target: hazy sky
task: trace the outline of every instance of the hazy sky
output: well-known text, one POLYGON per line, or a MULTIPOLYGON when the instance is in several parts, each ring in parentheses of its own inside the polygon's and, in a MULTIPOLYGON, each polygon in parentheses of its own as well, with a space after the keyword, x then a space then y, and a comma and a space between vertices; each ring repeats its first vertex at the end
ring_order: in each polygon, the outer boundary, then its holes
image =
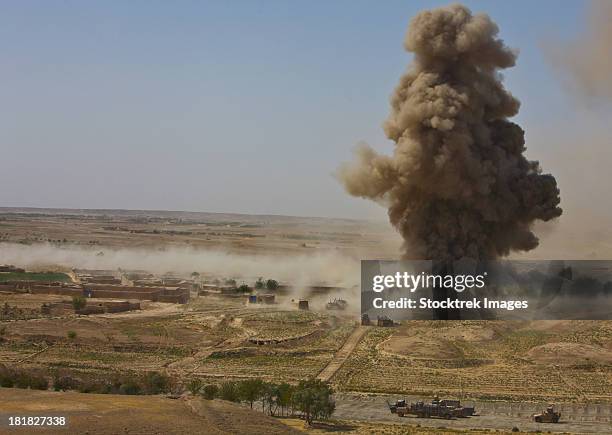
MULTIPOLYGON (((341 162, 352 159, 351 150, 360 140, 389 151, 393 148, 384 136, 380 125, 388 114, 388 97, 411 59, 401 46, 409 19, 421 9, 449 3, 437 1, 195 1, 100 1, 96 2, 15 0, 0 2, 0 206, 157 209, 357 217, 384 217, 385 210, 345 194, 332 174, 341 162)), ((574 37, 583 30, 586 3, 581 1, 468 1, 464 3, 475 12, 488 12, 499 25, 506 44, 521 49, 517 67, 505 72, 507 88, 523 102, 518 121, 527 131, 529 157, 540 159, 545 170, 558 174, 561 188, 583 179, 574 175, 577 156, 571 157, 572 146, 557 148, 568 135, 559 133, 559 126, 600 125, 586 108, 581 116, 544 57, 542 47, 548 41, 574 37)), ((571 201, 583 195, 567 187, 571 201)))

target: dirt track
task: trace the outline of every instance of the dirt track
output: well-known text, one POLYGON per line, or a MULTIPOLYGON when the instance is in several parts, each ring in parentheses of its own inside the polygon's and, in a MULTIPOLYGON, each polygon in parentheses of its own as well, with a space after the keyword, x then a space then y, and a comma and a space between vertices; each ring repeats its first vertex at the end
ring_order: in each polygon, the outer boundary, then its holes
MULTIPOLYGON (((561 412, 561 424, 543 424, 534 423, 531 419, 532 414, 540 412, 547 404, 541 403, 494 402, 467 401, 468 405, 474 404, 479 415, 469 418, 447 420, 410 417, 400 417, 390 413, 386 401, 392 402, 400 397, 381 395, 361 395, 354 393, 337 393, 336 398, 336 410, 333 418, 362 421, 404 423, 429 427, 460 429, 474 429, 478 428, 511 430, 515 426, 524 431, 528 431, 612 434, 612 404, 559 404, 554 407, 561 412)), ((405 397, 407 400, 414 401, 418 399, 429 400, 425 398, 405 397)))
POLYGON ((325 381, 329 381, 339 369, 353 351, 367 330, 367 326, 357 326, 355 329, 347 339, 344 344, 329 363, 319 374, 316 378, 325 381))

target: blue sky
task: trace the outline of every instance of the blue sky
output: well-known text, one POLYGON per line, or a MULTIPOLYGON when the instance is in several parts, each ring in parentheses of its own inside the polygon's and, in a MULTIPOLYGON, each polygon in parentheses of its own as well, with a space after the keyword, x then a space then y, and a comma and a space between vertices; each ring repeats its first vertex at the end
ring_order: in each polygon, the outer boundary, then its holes
MULTIPOLYGON (((332 175, 340 163, 351 159, 351 149, 362 140, 389 153, 393 146, 384 138, 381 125, 388 113, 388 97, 411 59, 401 46, 409 19, 420 10, 449 3, 436 1, 177 1, 62 1, 1 1, 0 5, 0 206, 160 209, 373 218, 385 214, 378 206, 347 196, 332 175)), ((527 138, 545 137, 545 132, 572 116, 575 108, 543 56, 542 46, 549 41, 575 37, 583 28, 587 3, 580 1, 466 1, 473 12, 487 12, 500 26, 500 35, 508 45, 521 50, 517 66, 505 72, 507 88, 522 101, 518 121, 527 131, 527 138)), ((546 169, 554 173, 557 168, 546 165, 545 157, 555 154, 554 145, 540 139, 528 144, 529 156, 541 158, 546 169)))

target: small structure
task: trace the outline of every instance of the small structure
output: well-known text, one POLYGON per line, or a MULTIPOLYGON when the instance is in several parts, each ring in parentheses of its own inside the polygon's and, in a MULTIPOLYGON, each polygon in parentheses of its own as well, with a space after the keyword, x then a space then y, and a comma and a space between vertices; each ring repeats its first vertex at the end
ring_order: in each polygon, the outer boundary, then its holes
POLYGON ((274 304, 275 302, 275 295, 273 294, 260 294, 262 295, 257 295, 257 301, 258 303, 269 304, 274 304))
POLYGON ((249 295, 248 300, 249 303, 253 304, 257 303, 257 295, 249 295))
POLYGON ((12 265, 0 265, 0 272, 6 272, 21 273, 25 273, 25 269, 16 267, 12 265))
POLYGON ((367 313, 363 313, 361 317, 361 325, 366 326, 370 326, 371 324, 370 318, 369 317, 367 313))
POLYGON ((298 303, 298 309, 301 310, 309 310, 309 304, 308 300, 299 300, 298 303))

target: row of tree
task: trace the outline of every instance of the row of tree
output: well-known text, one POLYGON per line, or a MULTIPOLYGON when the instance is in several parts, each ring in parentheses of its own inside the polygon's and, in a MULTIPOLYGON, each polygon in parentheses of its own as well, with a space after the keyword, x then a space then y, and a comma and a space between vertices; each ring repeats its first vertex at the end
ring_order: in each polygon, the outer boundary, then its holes
POLYGON ((262 412, 274 416, 294 415, 298 411, 308 423, 317 420, 323 420, 329 418, 335 410, 335 403, 332 398, 333 390, 329 384, 317 379, 313 379, 300 381, 298 385, 293 385, 286 383, 277 383, 267 382, 261 379, 254 378, 240 381, 227 381, 218 385, 212 384, 204 385, 200 379, 191 380, 188 387, 192 394, 200 394, 205 398, 211 400, 217 398, 230 401, 248 403, 252 409, 256 404, 261 407, 262 412))

